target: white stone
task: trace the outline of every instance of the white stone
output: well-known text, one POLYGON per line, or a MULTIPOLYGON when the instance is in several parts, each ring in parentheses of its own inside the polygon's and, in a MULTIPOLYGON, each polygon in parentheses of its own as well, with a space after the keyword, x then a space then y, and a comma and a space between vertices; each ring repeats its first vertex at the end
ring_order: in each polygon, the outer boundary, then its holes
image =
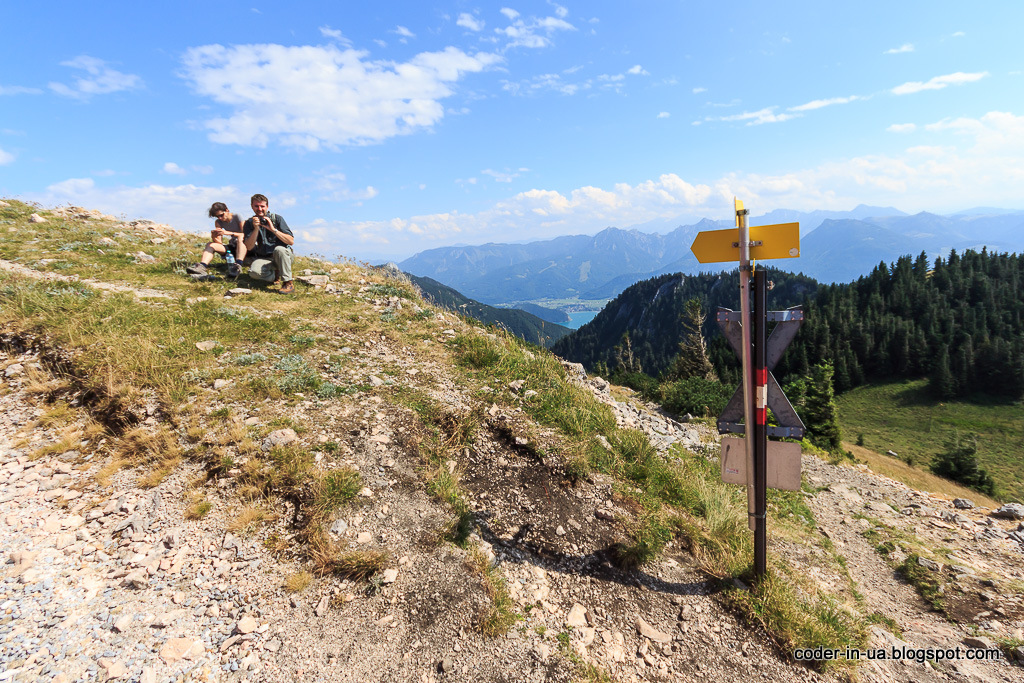
POLYGON ((637 615, 636 622, 636 627, 638 632, 643 636, 655 642, 662 643, 667 643, 671 642, 671 636, 656 629, 649 624, 641 617, 637 615))
POLYGON ((586 608, 577 602, 570 610, 566 619, 566 624, 571 627, 578 628, 586 626, 586 608))

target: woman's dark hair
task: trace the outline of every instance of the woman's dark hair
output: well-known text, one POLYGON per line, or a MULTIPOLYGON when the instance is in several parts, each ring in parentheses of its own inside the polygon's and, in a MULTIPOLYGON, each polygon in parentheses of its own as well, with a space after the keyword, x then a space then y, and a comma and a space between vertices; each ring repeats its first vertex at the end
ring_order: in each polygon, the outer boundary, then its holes
POLYGON ((216 218, 219 213, 229 210, 225 203, 221 202, 214 202, 210 208, 208 213, 209 217, 216 218))

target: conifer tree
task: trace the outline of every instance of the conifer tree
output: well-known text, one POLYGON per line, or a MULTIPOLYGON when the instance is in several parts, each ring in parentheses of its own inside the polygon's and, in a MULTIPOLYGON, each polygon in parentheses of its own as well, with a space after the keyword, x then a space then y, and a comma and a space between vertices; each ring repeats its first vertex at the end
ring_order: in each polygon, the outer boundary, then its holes
POLYGON ((834 370, 831 362, 823 361, 812 368, 811 374, 806 382, 802 418, 807 428, 807 438, 815 445, 830 452, 838 452, 841 448, 841 437, 838 422, 837 406, 834 397, 833 378, 834 370))
POLYGON ((629 333, 625 332, 622 337, 621 344, 616 346, 614 350, 617 363, 616 372, 637 373, 642 372, 642 366, 635 356, 629 333))
POLYGON ((691 298, 685 303, 684 314, 680 317, 684 334, 676 357, 666 376, 670 380, 688 379, 692 377, 713 381, 718 380, 714 367, 709 359, 707 346, 703 334, 703 328, 706 317, 699 298, 691 298))
POLYGON ((991 496, 995 496, 995 486, 994 481, 990 474, 977 463, 977 436, 971 435, 961 438, 959 432, 954 432, 953 438, 946 444, 945 450, 935 456, 930 467, 933 473, 964 485, 991 496))
POLYGON ((957 384, 950 367, 950 363, 948 345, 943 344, 941 348, 935 368, 931 376, 929 384, 929 388, 933 396, 941 400, 947 400, 956 396, 957 390, 957 384))

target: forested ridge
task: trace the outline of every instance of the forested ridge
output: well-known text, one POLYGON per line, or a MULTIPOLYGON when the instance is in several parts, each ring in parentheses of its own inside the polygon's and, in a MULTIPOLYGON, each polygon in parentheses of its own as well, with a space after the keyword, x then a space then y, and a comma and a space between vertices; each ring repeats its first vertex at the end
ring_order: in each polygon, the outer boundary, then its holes
MULTIPOLYGON (((682 333, 681 318, 684 314, 685 302, 698 297, 708 314, 703 332, 710 340, 719 334, 714 312, 719 307, 738 309, 738 272, 727 273, 689 276, 678 273, 660 276, 634 284, 613 300, 589 323, 553 345, 551 351, 565 358, 582 363, 591 370, 603 364, 613 371, 618 364, 616 346, 622 345, 623 335, 628 334, 634 358, 640 369, 648 375, 657 376, 668 368, 677 352, 682 333)), ((770 297, 770 306, 781 308, 799 305, 813 295, 819 285, 811 278, 768 268, 769 277, 774 284, 770 297)), ((722 344, 712 343, 712 358, 717 367, 729 367, 726 353, 733 354, 722 344)))
POLYGON ((570 328, 550 322, 524 310, 492 307, 467 297, 456 290, 430 278, 415 276, 407 273, 406 276, 418 287, 425 298, 435 304, 461 315, 470 317, 489 325, 496 325, 529 342, 546 347, 556 340, 570 333, 570 328))
POLYGON ((942 399, 981 393, 1015 399, 1024 395, 1024 258, 1015 254, 992 254, 983 249, 936 259, 930 266, 926 255, 900 257, 891 267, 881 262, 870 274, 846 285, 822 285, 808 305, 804 326, 780 363, 780 371, 804 374, 809 366, 824 358, 833 361, 837 391, 843 391, 872 379, 929 377, 934 395, 942 399))
MULTIPOLYGON (((835 390, 843 391, 875 379, 928 377, 934 394, 940 398, 985 394, 1014 399, 1024 396, 1024 259, 1020 255, 983 251, 969 250, 930 262, 926 254, 901 257, 891 264, 881 263, 869 274, 849 284, 823 285, 809 278, 769 268, 769 280, 775 283, 767 298, 773 310, 801 304, 806 312, 805 322, 774 373, 779 377, 807 375, 814 364, 829 360, 835 368, 835 390)), ((730 381, 736 378, 736 359, 719 334, 714 314, 716 307, 739 308, 737 273, 718 275, 668 275, 638 283, 618 296, 591 323, 555 344, 553 351, 592 368, 605 366, 613 372, 618 364, 624 335, 628 333, 633 356, 644 373, 659 376, 669 367, 678 350, 685 301, 697 296, 708 314, 704 329, 710 340, 709 353, 719 377, 730 381)))

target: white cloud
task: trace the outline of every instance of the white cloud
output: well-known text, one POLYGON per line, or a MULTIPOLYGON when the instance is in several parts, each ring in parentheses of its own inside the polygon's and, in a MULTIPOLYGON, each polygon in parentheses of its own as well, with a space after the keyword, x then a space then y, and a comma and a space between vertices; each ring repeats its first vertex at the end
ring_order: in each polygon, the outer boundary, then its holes
POLYGON ((0 166, 5 165, 12 163, 15 159, 14 155, 0 148, 0 166))
POLYGON ((798 112, 814 110, 833 105, 840 104, 844 104, 862 99, 860 96, 850 96, 848 97, 840 97, 825 99, 814 100, 804 104, 788 108, 787 111, 793 111, 798 112))
POLYGON ((952 37, 963 37, 966 35, 965 32, 961 31, 957 31, 952 34, 952 37))
POLYGON ((495 34, 508 39, 506 50, 514 47, 543 48, 552 44, 551 37, 558 31, 571 31, 576 29, 573 25, 561 18, 551 17, 520 19, 519 13, 504 7, 501 11, 512 23, 507 27, 494 29, 495 34))
POLYGON ((698 94, 703 93, 707 91, 707 88, 703 87, 696 87, 692 89, 692 93, 694 94, 698 94))
POLYGON ((891 94, 898 95, 912 94, 927 90, 936 90, 943 89, 950 85, 960 85, 977 81, 988 76, 989 72, 968 73, 958 72, 935 77, 926 82, 908 82, 896 87, 891 90, 891 94))
MULTIPOLYGON (((733 196, 739 196, 758 213, 778 208, 817 209, 847 209, 860 203, 895 205, 906 210, 956 210, 970 205, 1004 204, 1024 182, 1024 116, 994 111, 978 119, 947 119, 925 127, 926 132, 952 132, 963 136, 966 145, 918 145, 896 155, 864 155, 782 174, 730 173, 707 183, 688 182, 673 173, 635 185, 621 183, 609 188, 581 187, 567 194, 539 188, 517 194, 477 214, 446 213, 361 223, 356 227, 341 222, 331 228, 340 235, 350 235, 354 244, 389 243, 391 248, 408 253, 455 241, 474 243, 549 238, 554 235, 593 231, 609 225, 624 227, 652 220, 696 213, 716 217, 728 217, 733 196), (937 196, 953 203, 948 206, 937 205, 937 196)), ((348 243, 340 236, 338 244, 348 243)))
POLYGON ((74 84, 70 86, 62 83, 54 82, 49 83, 49 88, 57 94, 78 99, 86 99, 94 95, 106 94, 138 88, 142 86, 142 79, 136 75, 122 73, 107 66, 104 61, 87 55, 81 55, 73 59, 61 63, 61 65, 85 71, 88 76, 76 78, 74 84))
POLYGON ((361 189, 351 189, 348 185, 346 177, 344 173, 321 172, 314 182, 313 186, 315 190, 321 193, 322 199, 330 201, 353 201, 359 204, 378 195, 378 190, 371 186, 361 189))
POLYGON ((1016 116, 1012 113, 994 111, 986 114, 979 119, 965 118, 947 119, 925 126, 925 131, 950 131, 973 138, 974 145, 970 152, 979 156, 990 155, 1000 158, 1015 156, 1024 157, 1024 116, 1016 116))
POLYGON ((445 110, 440 101, 454 94, 453 85, 466 74, 481 71, 500 62, 502 57, 488 53, 468 54, 452 46, 438 52, 423 52, 404 63, 368 60, 366 52, 332 46, 286 46, 269 44, 232 46, 210 45, 188 49, 184 58, 185 76, 197 92, 233 109, 229 116, 210 119, 204 123, 213 142, 264 147, 272 141, 284 146, 312 150, 378 143, 393 136, 409 134, 432 126, 442 120, 445 110))
MULTIPOLYGON (((610 225, 625 227, 656 219, 698 214, 721 218, 730 216, 732 198, 737 195, 757 214, 778 208, 813 209, 847 209, 860 203, 897 206, 904 210, 951 211, 974 205, 1004 205, 1008 197, 1017 197, 1024 182, 1024 117, 1007 112, 990 112, 978 118, 950 118, 917 127, 916 145, 900 153, 863 155, 778 174, 732 172, 714 179, 686 179, 671 173, 637 184, 620 183, 605 187, 584 186, 567 192, 539 188, 517 193, 475 214, 451 212, 354 222, 317 220, 305 225, 288 214, 287 209, 301 203, 296 196, 271 196, 273 207, 281 209, 300 238, 300 252, 315 242, 319 251, 337 249, 353 256, 352 250, 380 245, 398 255, 458 241, 472 243, 550 238, 555 235, 592 232, 610 225)), ((196 232, 209 228, 206 208, 215 200, 244 211, 249 197, 234 186, 204 187, 194 185, 99 188, 90 178, 73 178, 50 186, 43 194, 25 198, 49 206, 69 203, 133 217, 145 217, 196 232)), ((327 171, 322 181, 344 188, 344 176, 327 171)), ((525 170, 488 171, 487 176, 519 173, 525 170)), ((376 192, 369 187, 352 192, 376 192)), ((471 184, 476 178, 459 182, 471 184)))
POLYGON ((485 26, 484 21, 479 19, 468 13, 461 13, 456 21, 456 25, 475 32, 481 31, 485 26))
POLYGON ((542 91, 551 90, 566 95, 574 95, 579 92, 589 90, 592 86, 592 82, 588 80, 577 83, 566 82, 559 74, 542 74, 525 81, 518 82, 502 81, 502 89, 515 95, 534 95, 542 91))
POLYGON ((521 173, 530 170, 526 168, 520 168, 515 171, 511 171, 507 169, 504 171, 495 171, 491 169, 486 169, 481 171, 481 174, 491 176, 495 181, 503 183, 509 183, 520 176, 521 173))
POLYGON ((627 73, 631 75, 650 75, 641 65, 637 64, 629 69, 627 73))
POLYGON ((662 111, 657 116, 658 119, 661 119, 668 118, 672 115, 668 112, 662 111))
POLYGON ((206 175, 213 173, 213 167, 205 165, 194 165, 186 169, 173 162, 166 162, 161 169, 163 173, 174 175, 185 175, 190 171, 201 174, 206 175))
POLYGON ((553 3, 552 3, 556 15, 560 18, 565 18, 570 13, 566 7, 553 3))
POLYGON ((913 44, 907 43, 897 48, 893 48, 885 51, 883 54, 896 54, 909 53, 914 51, 914 47, 913 44))
POLYGON ((38 88, 19 86, 4 86, 0 85, 0 96, 8 95, 31 94, 40 94, 44 91, 38 88))
POLYGON ((691 208, 704 206, 715 194, 710 186, 690 184, 673 174, 665 174, 656 179, 633 185, 619 183, 608 189, 589 186, 576 189, 566 195, 553 190, 531 189, 499 202, 489 209, 475 214, 452 212, 376 221, 339 222, 310 229, 340 245, 391 245, 393 249, 427 248, 457 239, 461 241, 499 241, 546 238, 556 234, 570 234, 610 225, 629 225, 660 217, 669 217, 691 208))
POLYGON ((759 125, 767 123, 775 123, 787 121, 799 115, 792 114, 774 114, 775 106, 752 112, 745 112, 738 114, 720 117, 710 117, 704 120, 711 121, 746 121, 746 125, 759 125))
POLYGON ((392 32, 404 38, 415 38, 415 34, 410 31, 409 29, 404 26, 398 25, 392 32))
POLYGON ((348 47, 352 46, 352 41, 345 36, 341 30, 331 28, 329 25, 325 25, 318 28, 321 35, 343 46, 348 47))
POLYGON ((905 124, 893 124, 886 128, 886 132, 901 133, 899 134, 908 133, 913 133, 916 129, 916 125, 912 123, 907 123, 905 124))
POLYGON ((990 112, 978 119, 962 118, 944 120, 924 126, 925 133, 951 132, 961 135, 967 144, 960 145, 925 144, 911 147, 902 155, 869 155, 825 164, 784 176, 729 176, 731 191, 744 198, 749 190, 758 201, 748 202, 748 206, 767 202, 766 210, 783 207, 807 210, 818 208, 848 208, 859 203, 899 205, 903 209, 952 210, 972 205, 1004 205, 1007 198, 1020 194, 1014 188, 1024 183, 1024 117, 1005 112, 990 112), (766 189, 789 177, 800 190, 770 196, 766 189))

